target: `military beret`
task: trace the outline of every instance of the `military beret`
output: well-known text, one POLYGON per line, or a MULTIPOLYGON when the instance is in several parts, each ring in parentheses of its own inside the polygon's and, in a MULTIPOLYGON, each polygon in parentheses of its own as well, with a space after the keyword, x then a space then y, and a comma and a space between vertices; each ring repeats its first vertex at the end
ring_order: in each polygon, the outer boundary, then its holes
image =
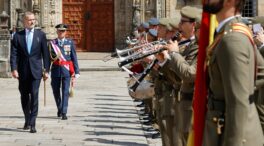
POLYGON ((149 34, 154 37, 157 37, 157 30, 155 29, 149 29, 149 34))
POLYGON ((182 8, 180 12, 182 16, 192 19, 194 19, 195 22, 196 20, 195 19, 199 16, 197 15, 201 15, 202 11, 202 10, 195 7, 187 6, 186 6, 182 8))
POLYGON ((159 20, 158 19, 153 17, 154 18, 152 18, 147 22, 151 25, 158 25, 159 24, 159 20))
POLYGON ((178 25, 180 21, 180 18, 178 17, 174 17, 176 18, 171 18, 170 22, 169 23, 170 26, 174 28, 178 28, 178 25))
POLYGON ((56 29, 61 30, 65 30, 69 27, 65 24, 59 24, 55 26, 56 29))
POLYGON ((149 27, 149 23, 148 22, 144 22, 141 24, 143 28, 148 29, 149 27))

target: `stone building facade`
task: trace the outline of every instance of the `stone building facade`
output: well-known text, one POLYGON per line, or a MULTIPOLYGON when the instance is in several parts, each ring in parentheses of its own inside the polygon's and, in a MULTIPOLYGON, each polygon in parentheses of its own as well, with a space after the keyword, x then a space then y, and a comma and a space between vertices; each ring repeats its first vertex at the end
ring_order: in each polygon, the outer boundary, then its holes
MULTIPOLYGON (((107 45, 106 38, 98 37, 96 35, 90 36, 90 32, 94 30, 90 24, 95 24, 100 25, 97 23, 90 23, 88 20, 91 14, 87 11, 95 13, 97 11, 88 8, 94 3, 95 5, 98 0, 0 0, 1 5, 0 6, 0 12, 5 11, 10 15, 9 24, 10 30, 14 25, 19 29, 23 29, 22 16, 23 12, 28 11, 26 10, 33 11, 36 15, 38 25, 47 35, 48 39, 52 39, 56 37, 56 33, 54 27, 56 24, 67 21, 69 23, 75 23, 71 25, 73 28, 69 34, 76 41, 77 45, 78 51, 92 51, 99 52, 108 51, 106 52, 114 51, 114 48, 120 48, 124 43, 125 36, 130 35, 134 27, 142 22, 146 21, 152 17, 156 17, 160 18, 165 17, 174 17, 178 15, 181 8, 186 5, 200 6, 200 0, 101 0, 109 3, 113 3, 113 27, 110 28, 113 35, 109 35, 108 39, 112 38, 113 43, 111 45, 107 45), (66 16, 73 17, 73 14, 69 15, 72 11, 78 13, 76 17, 80 16, 81 21, 75 20, 70 21, 70 18, 65 18, 66 16), (101 49, 96 40, 90 41, 95 38, 102 41, 98 43, 106 42, 102 47, 107 46, 111 47, 107 49, 101 49), (85 8, 79 8, 85 10, 79 11, 75 9, 78 9, 77 4, 82 5, 87 5, 85 8), (68 6, 74 8, 71 10, 66 10, 68 6), (89 45, 88 42, 94 43, 94 45, 89 45), (94 49, 90 47, 97 47, 100 49, 94 49), (91 3, 88 7, 88 3, 91 3), (79 25, 75 24, 79 22, 79 25), (87 40, 88 37, 91 40, 87 40)), ((264 16, 264 1, 260 0, 252 0, 255 6, 256 15, 264 16)), ((98 19, 92 20, 97 22, 101 20, 98 16, 98 19)), ((99 34, 99 30, 96 32, 91 32, 95 34, 99 34)), ((107 35, 107 33, 100 35, 107 35)), ((104 24, 104 21, 100 22, 104 24)), ((105 27, 104 25, 99 27, 105 27)))

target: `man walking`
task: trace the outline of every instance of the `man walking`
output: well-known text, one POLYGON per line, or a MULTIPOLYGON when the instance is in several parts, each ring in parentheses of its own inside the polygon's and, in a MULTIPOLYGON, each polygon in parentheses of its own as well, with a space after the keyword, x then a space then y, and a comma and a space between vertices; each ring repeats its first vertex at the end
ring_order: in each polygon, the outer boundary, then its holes
POLYGON ((51 57, 53 64, 51 70, 51 83, 55 100, 57 107, 58 110, 57 115, 58 117, 62 117, 62 120, 67 120, 67 115, 69 92, 70 84, 74 82, 74 79, 79 77, 79 70, 75 48, 74 42, 70 39, 66 37, 66 31, 68 27, 64 24, 59 24, 54 27, 58 30, 57 31, 58 38, 55 39, 50 42, 51 47, 50 48, 51 57))
POLYGON ((42 76, 45 81, 48 77, 49 67, 50 63, 49 58, 49 53, 47 47, 47 42, 45 33, 39 30, 34 29, 35 23, 35 15, 31 12, 25 12, 23 19, 25 29, 21 31, 16 33, 13 38, 13 42, 11 50, 11 54, 10 59, 12 75, 13 77, 18 79, 19 83, 19 89, 21 96, 21 103, 25 118, 24 130, 28 130, 30 128, 30 133, 35 133, 37 132, 35 127, 36 123, 36 119, 38 112, 38 100, 39 88, 42 76), (43 75, 42 68, 42 63, 43 61, 45 73, 43 75))

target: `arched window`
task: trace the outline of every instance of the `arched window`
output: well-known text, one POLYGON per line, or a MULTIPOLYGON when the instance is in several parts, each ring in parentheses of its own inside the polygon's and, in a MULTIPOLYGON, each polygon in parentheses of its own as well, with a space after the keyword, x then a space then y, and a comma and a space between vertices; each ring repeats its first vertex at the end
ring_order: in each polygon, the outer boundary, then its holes
POLYGON ((244 9, 243 10, 243 14, 242 12, 243 16, 244 17, 253 17, 257 15, 257 0, 246 0, 245 3, 244 9))

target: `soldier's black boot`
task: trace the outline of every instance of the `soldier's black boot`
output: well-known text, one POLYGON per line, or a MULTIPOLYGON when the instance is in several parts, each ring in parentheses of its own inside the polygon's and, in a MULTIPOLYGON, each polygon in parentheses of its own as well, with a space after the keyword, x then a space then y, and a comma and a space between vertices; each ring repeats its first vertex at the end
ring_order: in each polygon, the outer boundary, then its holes
POLYGON ((61 111, 58 111, 57 113, 57 117, 61 117, 62 115, 61 111))
POLYGON ((28 130, 30 127, 28 123, 26 121, 23 128, 23 130, 28 130))
POLYGON ((66 115, 67 114, 62 114, 62 120, 67 120, 68 119, 66 115))
POLYGON ((30 133, 36 133, 37 132, 35 126, 31 126, 30 129, 30 133))

